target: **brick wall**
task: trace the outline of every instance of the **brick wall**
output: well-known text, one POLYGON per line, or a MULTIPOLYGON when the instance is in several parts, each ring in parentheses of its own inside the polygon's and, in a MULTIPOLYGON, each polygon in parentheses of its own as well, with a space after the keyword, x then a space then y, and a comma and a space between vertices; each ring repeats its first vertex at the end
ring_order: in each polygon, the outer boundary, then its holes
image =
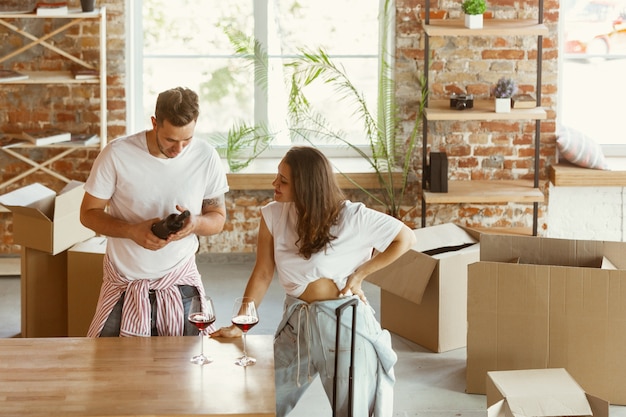
MULTIPOLYGON (((430 71, 433 98, 444 98, 454 91, 466 91, 481 96, 486 95, 501 73, 512 71, 524 90, 534 92, 536 43, 533 39, 496 37, 480 39, 460 38, 433 39, 431 46, 435 50, 430 71)), ((431 150, 447 152, 450 158, 449 176, 453 179, 510 178, 532 178, 532 138, 534 123, 473 122, 463 123, 434 123, 430 140, 431 150)), ((55 120, 57 126, 97 132, 98 89, 80 86, 64 87, 29 86, 25 88, 3 86, 0 101, 0 131, 18 131, 41 120, 55 120)), ((408 138, 419 96, 418 76, 423 73, 424 41, 416 14, 424 2, 413 0, 397 0, 397 100, 401 112, 400 131, 408 138)), ((227 194, 228 222, 224 232, 218 236, 201 239, 201 253, 254 252, 260 207, 271 200, 271 191, 234 191, 227 194)), ((107 7, 108 123, 109 139, 124 134, 126 113, 124 61, 124 2, 101 0, 98 5, 107 7)), ((473 226, 530 226, 532 222, 532 206, 515 204, 493 205, 429 205, 427 215, 427 225, 452 222, 473 226)), ((542 187, 546 178, 546 168, 554 159, 555 106, 557 89, 557 40, 558 2, 546 1, 544 19, 551 32, 544 40, 543 104, 548 110, 548 120, 542 123, 541 171, 542 187)), ((96 29, 88 25, 83 25, 68 36, 51 38, 53 42, 59 42, 91 59, 97 59, 96 29)), ((70 178, 85 181, 96 152, 79 151, 55 163, 52 167, 70 178)), ((498 18, 537 18, 537 5, 535 1, 522 3, 490 0, 489 8, 498 18)), ((62 67, 67 64, 37 46, 25 62, 14 59, 4 65, 23 70, 28 66, 62 67)), ((11 232, 11 214, 0 212, 0 254, 19 253, 19 246, 13 244, 11 232)), ((419 183, 415 183, 406 201, 405 220, 416 228, 420 225, 419 183)), ((26 164, 0 154, 0 180, 5 181, 28 168, 26 164)), ((65 184, 45 174, 37 173, 15 183, 2 192, 34 182, 40 182, 58 191, 65 184)), ((430 3, 433 9, 447 10, 450 17, 460 17, 460 2, 443 1, 430 3)), ((3 30, 0 34, 0 50, 21 45, 27 40, 18 36, 8 37, 3 30)), ((29 152, 29 157, 40 161, 59 150, 36 149, 29 152)), ((540 205, 540 235, 547 229, 546 206, 540 205)), ((415 168, 421 176, 421 145, 411 157, 415 168)), ((349 197, 375 207, 361 192, 349 191, 349 197)), ((78 7, 78 0, 69 3, 78 7)))

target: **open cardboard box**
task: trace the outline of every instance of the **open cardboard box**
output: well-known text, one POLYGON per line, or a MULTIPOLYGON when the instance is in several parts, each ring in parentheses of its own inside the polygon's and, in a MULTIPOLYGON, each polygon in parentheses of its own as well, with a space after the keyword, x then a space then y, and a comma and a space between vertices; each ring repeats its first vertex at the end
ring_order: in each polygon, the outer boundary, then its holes
POLYGON ((587 394, 563 367, 555 369, 539 369, 508 371, 495 371, 487 373, 487 397, 488 417, 541 417, 554 416, 609 417, 609 405, 608 401, 587 394))
POLYGON ((466 389, 468 393, 485 394, 486 373, 490 371, 553 368, 565 368, 586 391, 602 397, 614 404, 626 405, 626 363, 624 356, 626 335, 626 243, 561 239, 521 236, 482 234, 481 238, 480 261, 468 266, 468 317, 466 389), (614 266, 607 270, 600 267, 609 259, 614 266))
POLYGON ((106 237, 97 236, 72 246, 67 252, 67 301, 68 319, 67 323, 68 337, 79 337, 86 336, 95 312, 103 277, 103 261, 107 242, 106 237))
POLYGON ((417 240, 417 244, 392 264, 367 277, 366 280, 381 288, 381 326, 434 352, 443 352, 466 346, 467 317, 466 313, 467 288, 467 265, 479 259, 479 242, 480 234, 476 231, 448 223, 414 230, 417 240), (440 248, 443 253, 435 254, 427 253, 438 252, 440 248))
POLYGON ((56 255, 78 242, 85 240, 95 235, 93 231, 83 226, 80 222, 80 206, 84 193, 83 182, 71 181, 58 195, 52 190, 39 183, 29 185, 0 196, 0 203, 9 209, 13 214, 13 227, 14 241, 23 246, 56 255))

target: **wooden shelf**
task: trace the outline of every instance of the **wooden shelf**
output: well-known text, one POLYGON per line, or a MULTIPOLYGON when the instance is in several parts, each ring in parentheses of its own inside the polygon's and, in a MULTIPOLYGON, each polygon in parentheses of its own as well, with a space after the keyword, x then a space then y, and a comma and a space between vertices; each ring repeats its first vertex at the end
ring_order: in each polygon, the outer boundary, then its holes
MULTIPOLYGON (((48 85, 61 84, 66 85, 91 84, 99 89, 100 142, 98 146, 101 150, 107 144, 107 100, 106 15, 106 7, 100 7, 91 12, 83 12, 79 9, 71 9, 68 14, 59 16, 39 16, 34 13, 0 13, 0 26, 4 27, 10 33, 18 34, 28 40, 23 44, 10 46, 0 57, 0 65, 22 55, 25 52, 35 47, 42 47, 59 55, 69 61, 68 69, 74 66, 91 69, 97 69, 100 76, 88 79, 75 79, 70 71, 18 71, 26 74, 30 77, 23 80, 1 81, 0 86, 4 88, 8 85, 48 85), (97 65, 84 60, 78 52, 66 50, 63 42, 57 43, 49 40, 55 36, 62 34, 66 37, 68 29, 86 20, 90 20, 84 24, 98 23, 99 59, 97 65), (30 19, 63 19, 58 28, 44 30, 36 25, 29 25, 30 19)), ((0 190, 33 173, 41 171, 69 184, 70 179, 54 170, 53 163, 79 149, 85 149, 89 147, 59 143, 46 146, 51 147, 66 148, 46 160, 32 159, 27 155, 17 152, 13 148, 33 147, 29 145, 18 145, 2 148, 0 151, 16 159, 27 163, 30 167, 0 184, 0 190)), ((7 94, 1 93, 0 97, 4 98, 7 94)), ((50 124, 55 120, 48 120, 50 124)))
POLYGON ((584 168, 564 162, 550 166, 549 172, 550 180, 554 186, 577 187, 583 187, 587 186, 596 187, 604 186, 611 187, 626 187, 626 172, 623 168, 612 170, 600 170, 584 168))
MULTIPOLYGON (((276 158, 257 158, 246 168, 240 172, 234 173, 227 172, 228 185, 231 190, 269 190, 273 189, 272 183, 276 177, 276 172, 280 159, 276 158)), ((357 189, 359 187, 346 178, 346 175, 361 186, 367 189, 379 189, 381 186, 379 182, 377 174, 360 158, 332 158, 331 163, 336 168, 335 176, 339 184, 342 189, 357 189)), ((402 172, 395 172, 393 182, 398 185, 402 179, 402 172)))
POLYGON ((459 110, 449 107, 450 100, 431 100, 425 110, 426 119, 430 121, 440 120, 443 121, 496 120, 544 120, 548 117, 546 111, 541 107, 537 107, 529 109, 511 109, 511 113, 495 113, 495 101, 494 100, 474 100, 474 106, 470 109, 459 110))
POLYGON ((84 12, 79 8, 70 8, 67 15, 49 16, 38 16, 35 12, 27 13, 0 13, 0 18, 11 18, 9 19, 18 18, 25 18, 34 19, 32 18, 47 19, 56 18, 63 19, 92 18, 99 18, 100 9, 96 8, 90 12, 84 12))
POLYGON ((4 81, 0 80, 1 84, 100 84, 100 79, 99 77, 87 79, 75 79, 70 71, 20 71, 20 72, 29 76, 29 78, 27 79, 8 81, 4 81))
POLYGON ((453 204, 456 203, 474 203, 487 204, 506 203, 510 202, 517 203, 532 203, 544 201, 544 195, 538 188, 534 188, 532 180, 482 180, 478 181, 448 181, 448 193, 435 193, 424 190, 424 200, 428 203, 453 204))
POLYGON ((544 24, 540 24, 535 20, 513 19, 485 19, 483 29, 469 29, 464 26, 464 21, 460 19, 445 19, 443 20, 430 20, 429 24, 424 26, 424 30, 428 36, 536 36, 540 35, 545 36, 549 34, 548 27, 544 24))

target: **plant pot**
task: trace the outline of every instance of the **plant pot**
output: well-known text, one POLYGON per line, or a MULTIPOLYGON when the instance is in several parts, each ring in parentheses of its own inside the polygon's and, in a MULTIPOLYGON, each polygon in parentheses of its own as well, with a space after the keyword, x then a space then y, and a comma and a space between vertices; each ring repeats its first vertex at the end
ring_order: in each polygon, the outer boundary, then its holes
POLYGON ((465 14, 465 27, 472 29, 481 29, 483 26, 483 15, 481 14, 477 15, 473 15, 465 14))
POLYGON ((498 113, 509 113, 511 110, 511 98, 495 98, 495 112, 498 113))

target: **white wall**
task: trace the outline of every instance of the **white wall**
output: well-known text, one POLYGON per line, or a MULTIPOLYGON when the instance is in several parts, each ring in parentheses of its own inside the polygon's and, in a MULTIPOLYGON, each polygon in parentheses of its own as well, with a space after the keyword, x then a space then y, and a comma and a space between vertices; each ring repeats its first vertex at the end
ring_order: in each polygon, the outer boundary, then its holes
POLYGON ((624 215, 626 211, 626 203, 625 199, 626 187, 556 187, 550 183, 547 222, 547 237, 588 240, 625 241, 626 233, 624 223, 624 215))

